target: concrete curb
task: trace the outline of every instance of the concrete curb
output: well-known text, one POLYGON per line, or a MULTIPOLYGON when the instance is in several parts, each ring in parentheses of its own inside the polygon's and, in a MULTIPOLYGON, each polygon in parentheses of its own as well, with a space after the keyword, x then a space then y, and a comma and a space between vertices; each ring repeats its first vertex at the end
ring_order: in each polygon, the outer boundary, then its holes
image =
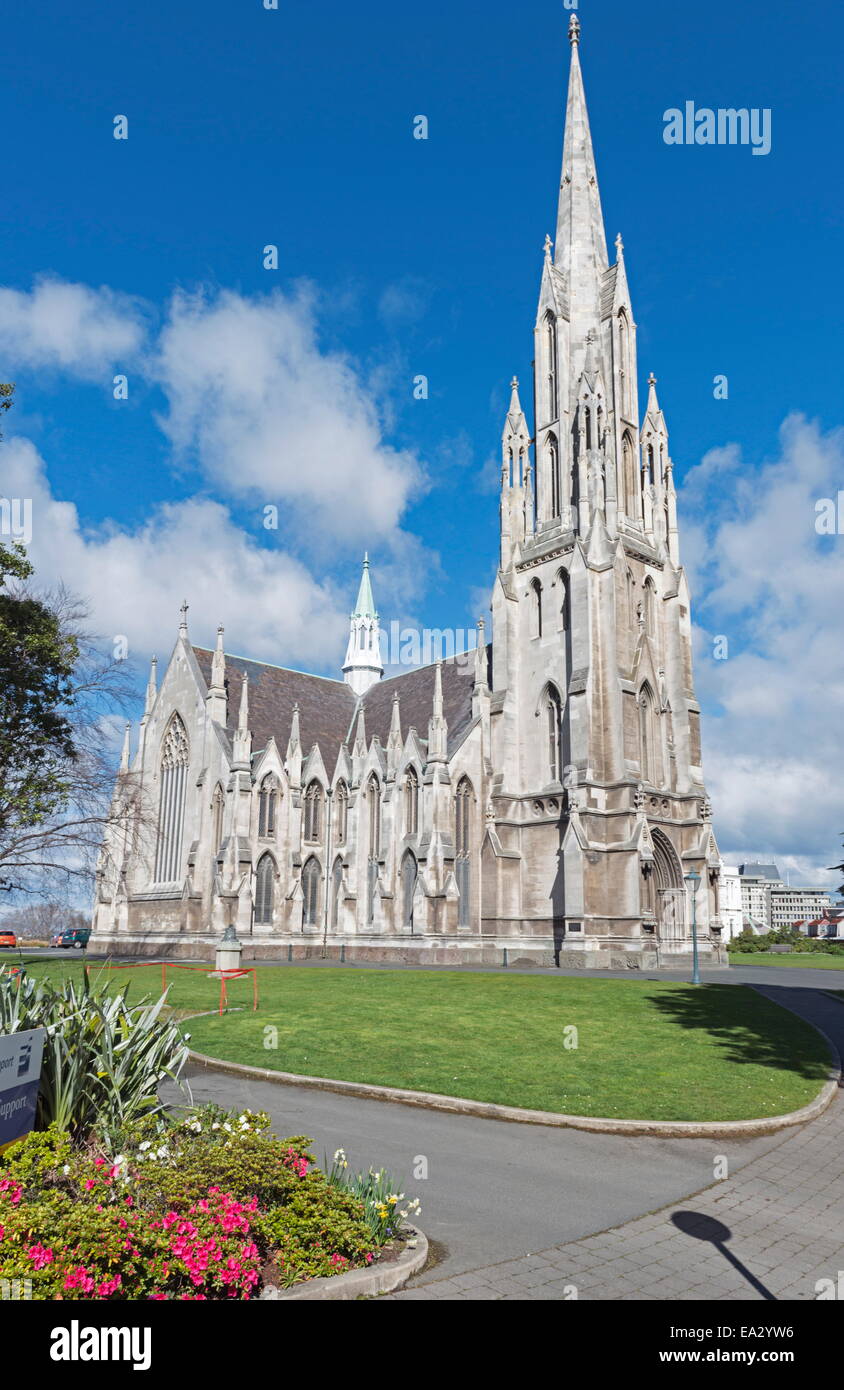
POLYGON ((445 1095, 289 1073, 234 1063, 190 1051, 189 1058, 193 1063, 226 1074, 283 1085, 305 1087, 368 1099, 509 1122, 577 1129, 603 1133, 668 1138, 736 1137, 765 1135, 812 1120, 823 1114, 834 1098, 841 1080, 841 1060, 833 1041, 820 1029, 816 1028, 829 1046, 833 1062, 828 1080, 817 1097, 805 1107, 787 1114, 743 1121, 688 1122, 628 1120, 559 1114, 474 1101, 445 1095))
POLYGON ((421 1229, 408 1225, 407 1229, 413 1232, 414 1248, 405 1248, 396 1260, 388 1263, 350 1271, 346 1274, 310 1280, 282 1291, 273 1285, 267 1286, 258 1301, 295 1300, 348 1300, 391 1292, 403 1287, 413 1275, 421 1271, 428 1259, 428 1241, 421 1229))

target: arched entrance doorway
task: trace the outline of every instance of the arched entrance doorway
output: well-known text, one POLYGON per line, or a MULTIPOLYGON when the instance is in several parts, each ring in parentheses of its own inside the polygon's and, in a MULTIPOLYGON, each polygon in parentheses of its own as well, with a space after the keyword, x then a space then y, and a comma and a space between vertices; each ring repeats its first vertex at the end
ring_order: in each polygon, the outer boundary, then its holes
POLYGON ((654 874, 656 893, 656 913, 659 937, 666 941, 683 939, 687 934, 687 915, 686 892, 680 861, 672 844, 665 834, 658 829, 653 829, 651 835, 654 851, 654 874))

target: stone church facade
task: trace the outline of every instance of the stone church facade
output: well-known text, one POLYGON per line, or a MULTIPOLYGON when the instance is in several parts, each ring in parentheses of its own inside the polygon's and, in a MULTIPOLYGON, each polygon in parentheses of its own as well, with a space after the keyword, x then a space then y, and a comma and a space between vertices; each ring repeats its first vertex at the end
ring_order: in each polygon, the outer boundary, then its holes
POLYGON ((640 416, 635 326, 620 236, 609 262, 579 59, 579 23, 571 19, 572 51, 556 238, 547 237, 535 331, 534 432, 530 431, 515 379, 502 438, 499 568, 492 597, 491 642, 481 621, 477 650, 384 680, 368 561, 353 614, 342 679, 328 679, 227 655, 221 629, 213 651, 190 644, 185 606, 175 648, 159 686, 154 662, 134 757, 128 730, 98 877, 92 950, 208 959, 226 926, 235 926, 246 959, 318 955, 354 959, 658 968, 680 964, 691 952, 693 913, 703 962, 722 962, 718 854, 701 767, 700 709, 693 688, 690 598, 680 556, 673 467, 654 377, 640 416))

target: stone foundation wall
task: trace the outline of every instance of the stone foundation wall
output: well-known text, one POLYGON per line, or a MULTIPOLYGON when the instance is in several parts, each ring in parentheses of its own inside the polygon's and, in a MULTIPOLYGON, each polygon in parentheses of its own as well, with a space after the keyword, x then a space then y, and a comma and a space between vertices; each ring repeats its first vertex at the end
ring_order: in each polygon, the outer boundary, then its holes
MULTIPOLYGON (((564 946, 555 952, 553 940, 533 937, 490 939, 403 938, 330 940, 324 951, 321 941, 297 937, 242 937, 244 965, 261 960, 295 962, 325 960, 341 963, 430 966, 537 967, 588 970, 691 970, 691 956, 679 953, 663 954, 649 942, 643 949, 588 940, 580 950, 564 946)), ((186 934, 177 938, 163 933, 124 933, 93 938, 89 948, 90 957, 109 956, 156 960, 163 959, 213 961, 218 938, 208 935, 186 934)), ((705 944, 700 951, 700 964, 706 968, 729 965, 724 947, 705 944)))

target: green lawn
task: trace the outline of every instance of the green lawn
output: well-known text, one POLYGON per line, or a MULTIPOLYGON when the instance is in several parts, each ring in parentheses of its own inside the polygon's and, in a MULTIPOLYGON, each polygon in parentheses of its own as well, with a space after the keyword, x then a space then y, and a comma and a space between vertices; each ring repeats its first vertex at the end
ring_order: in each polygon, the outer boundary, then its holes
POLYGON ((779 953, 739 952, 730 952, 729 957, 730 964, 738 965, 777 966, 811 968, 829 970, 844 970, 844 953, 838 954, 822 952, 779 953))
MULTIPOLYGON (((770 1116, 803 1106, 817 1094, 828 1073, 826 1045, 811 1027, 747 987, 715 984, 698 987, 671 983, 475 973, 281 967, 259 969, 260 1010, 251 1013, 251 986, 241 981, 230 986, 230 1003, 243 1005, 245 1011, 191 1020, 186 1026, 196 1050, 229 1060, 299 1073, 437 1092, 547 1111, 633 1119, 732 1120, 770 1116), (577 1028, 577 1048, 565 1046, 570 1028, 577 1028)), ((172 972, 171 1003, 180 1009, 214 1009, 218 986, 203 973, 172 972)), ((134 994, 160 990, 160 969, 114 972, 116 981, 131 980, 134 994)), ((30 967, 37 974, 81 969, 79 963, 62 961, 30 967)))

